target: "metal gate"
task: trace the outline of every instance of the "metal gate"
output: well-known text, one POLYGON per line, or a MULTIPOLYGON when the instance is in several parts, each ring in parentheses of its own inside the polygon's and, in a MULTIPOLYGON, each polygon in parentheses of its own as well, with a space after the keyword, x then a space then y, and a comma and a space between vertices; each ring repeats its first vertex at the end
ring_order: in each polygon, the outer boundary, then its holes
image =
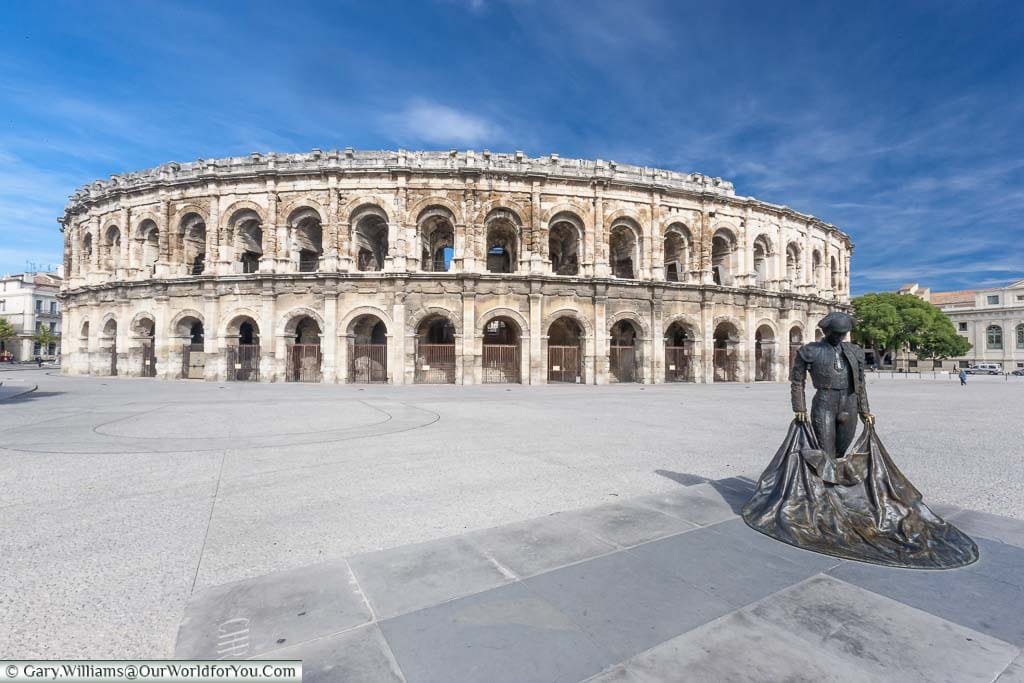
POLYGON ((110 351, 110 376, 117 376, 118 372, 117 365, 117 353, 116 342, 111 344, 110 351))
POLYGON ((609 350, 610 378, 611 382, 628 383, 636 382, 638 377, 637 358, 636 350, 634 346, 627 346, 611 345, 609 350))
POLYGON ((363 344, 353 343, 350 359, 350 383, 387 383, 387 344, 363 344))
POLYGON ((548 345, 548 383, 583 383, 583 376, 581 364, 581 355, 579 346, 548 345))
POLYGON ((727 348, 716 348, 714 351, 714 381, 719 382, 734 382, 738 381, 738 368, 737 353, 735 349, 727 348))
POLYGON ((156 360, 154 348, 152 343, 143 343, 141 348, 142 350, 142 358, 141 377, 156 377, 156 360))
POLYGON ((205 362, 204 344, 184 344, 182 350, 182 378, 189 379, 200 379, 204 378, 205 362))
POLYGON ((684 346, 665 346, 665 382, 693 382, 694 380, 692 371, 693 367, 692 359, 693 351, 692 346, 688 345, 684 346))
POLYGON ((227 347, 226 370, 226 377, 228 381, 259 381, 259 368, 260 358, 259 345, 253 344, 238 344, 240 345, 227 347))
POLYGON ((755 350, 755 381, 772 381, 774 378, 773 366, 774 360, 774 349, 760 345, 755 350))
POLYGON ((436 384, 455 383, 455 373, 456 363, 455 344, 418 344, 416 353, 415 382, 425 384, 436 384))
POLYGON ((482 383, 520 383, 520 360, 519 345, 491 344, 483 344, 482 371, 482 383))
POLYGON ((286 382, 321 382, 321 348, 319 344, 292 344, 287 346, 286 371, 286 382))

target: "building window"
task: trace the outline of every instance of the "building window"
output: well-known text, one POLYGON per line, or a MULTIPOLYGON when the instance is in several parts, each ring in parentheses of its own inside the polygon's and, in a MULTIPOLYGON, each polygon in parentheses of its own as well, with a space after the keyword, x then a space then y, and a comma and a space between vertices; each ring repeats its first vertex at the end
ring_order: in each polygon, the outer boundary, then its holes
POLYGON ((36 342, 33 345, 33 355, 40 355, 41 347, 40 343, 36 342))
POLYGON ((958 325, 958 330, 961 331, 967 331, 968 327, 966 322, 959 322, 958 325))
POLYGON ((38 312, 42 312, 42 300, 36 300, 35 303, 35 311, 38 312))
POLYGON ((999 295, 987 295, 987 303, 990 305, 999 305, 999 295))
POLYGON ((961 368, 965 369, 970 367, 969 361, 964 360, 960 360, 959 362, 958 360, 958 367, 961 368))
POLYGON ((999 350, 1003 348, 1002 329, 999 325, 990 325, 987 329, 986 333, 987 343, 987 348, 993 350, 999 350))
POLYGON ((1016 330, 1016 347, 1019 349, 1024 349, 1024 323, 1017 325, 1016 330))
POLYGON ((1024 301, 1024 294, 1017 294, 1016 297, 1017 301, 1024 301))
POLYGON ((933 369, 941 369, 943 366, 943 361, 941 360, 934 360, 933 363, 933 369))
POLYGON ((4 300, 0 299, 0 312, 4 312, 6 308, 6 300, 4 300))
POLYGON ((916 360, 910 360, 909 363, 909 367, 914 368, 918 367, 918 361, 916 360))
POLYGON ((55 343, 51 343, 48 347, 48 355, 56 355, 56 345, 55 343))
POLYGON ((56 301, 52 301, 51 303, 50 301, 50 308, 49 312, 52 314, 56 314, 57 310, 57 303, 56 301))
POLYGON ((54 322, 50 322, 49 325, 49 330, 52 334, 56 332, 56 323, 54 322))

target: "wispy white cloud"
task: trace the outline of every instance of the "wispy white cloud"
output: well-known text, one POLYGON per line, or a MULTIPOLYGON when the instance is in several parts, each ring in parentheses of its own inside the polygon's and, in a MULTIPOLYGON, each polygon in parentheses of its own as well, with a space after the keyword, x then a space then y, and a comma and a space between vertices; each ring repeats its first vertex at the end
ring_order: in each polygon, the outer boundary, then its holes
POLYGON ((496 139, 502 134, 501 128, 493 122, 481 116, 425 99, 419 99, 411 102, 399 112, 384 116, 385 131, 402 144, 459 145, 480 145, 496 139))

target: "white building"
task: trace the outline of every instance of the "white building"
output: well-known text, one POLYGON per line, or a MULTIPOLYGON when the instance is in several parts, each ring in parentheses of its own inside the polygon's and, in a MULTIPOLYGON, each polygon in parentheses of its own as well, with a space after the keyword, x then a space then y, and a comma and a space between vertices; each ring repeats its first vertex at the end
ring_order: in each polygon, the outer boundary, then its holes
MULTIPOLYGON (((958 367, 969 367, 981 362, 1001 362, 1003 370, 1007 372, 1024 367, 1024 278, 1004 287, 998 288, 944 292, 932 292, 928 289, 921 289, 916 283, 902 288, 899 293, 913 294, 936 306, 949 317, 958 333, 967 338, 973 348, 966 355, 946 361, 947 369, 954 364, 958 367)), ((920 365, 930 361, 917 361, 920 365)))
POLYGON ((39 328, 46 327, 59 337, 61 329, 61 308, 59 296, 62 279, 60 273, 20 273, 0 277, 0 318, 5 318, 12 324, 16 332, 16 337, 9 340, 0 340, 0 358, 8 359, 12 354, 15 361, 27 361, 39 356, 47 360, 56 358, 60 352, 59 342, 44 348, 32 339, 39 328))

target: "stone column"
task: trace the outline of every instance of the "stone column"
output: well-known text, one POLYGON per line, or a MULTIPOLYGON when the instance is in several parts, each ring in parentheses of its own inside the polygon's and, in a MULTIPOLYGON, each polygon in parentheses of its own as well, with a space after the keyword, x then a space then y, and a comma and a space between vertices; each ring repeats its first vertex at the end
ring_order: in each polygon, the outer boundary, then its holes
POLYGON ((747 301, 744 306, 744 332, 741 336, 739 354, 744 366, 741 368, 740 381, 749 383, 754 382, 756 365, 755 360, 756 312, 747 301))
MULTIPOLYGON (((604 227, 603 185, 595 182, 594 189, 594 229, 589 236, 588 251, 592 254, 594 259, 593 276, 605 278, 610 276, 610 270, 608 256, 608 236, 604 227)), ((607 364, 603 361, 599 361, 598 366, 607 364)), ((600 354, 604 355, 603 348, 600 354)), ((598 375, 602 374, 599 369, 598 375)))
POLYGON ((324 291, 324 301, 323 310, 324 328, 321 338, 323 361, 322 373, 323 383, 336 383, 338 379, 338 340, 339 336, 337 315, 338 305, 338 292, 332 288, 324 291))
POLYGON ((394 328, 391 332, 388 346, 389 364, 389 382, 396 384, 404 384, 406 354, 405 341, 406 309, 405 305, 404 280, 396 280, 395 285, 396 290, 392 310, 392 317, 394 328))
POLYGON ((266 283, 260 296, 261 302, 260 357, 260 382, 267 382, 283 381, 283 377, 279 377, 278 360, 282 357, 278 354, 283 353, 283 341, 278 338, 276 307, 276 292, 266 283))
POLYGON ((664 382, 665 372, 664 368, 665 350, 665 342, 663 326, 663 309, 662 298, 663 290, 659 287, 654 287, 652 292, 650 320, 651 330, 651 359, 647 365, 650 369, 649 383, 659 384, 664 382))
POLYGON ((546 377, 546 359, 543 358, 541 346, 542 330, 542 295, 539 290, 539 283, 531 283, 531 292, 529 296, 529 322, 530 326, 528 351, 529 355, 529 376, 524 378, 524 383, 535 384, 544 384, 546 377))
POLYGON ((609 361, 608 356, 608 335, 606 315, 607 311, 607 286, 603 284, 595 284, 595 293, 593 298, 594 312, 594 336, 595 340, 594 363, 595 367, 594 374, 594 383, 598 385, 608 384, 609 361))
POLYGON ((478 339, 476 333, 476 304, 475 281, 466 280, 462 297, 463 331, 463 354, 461 360, 463 368, 462 376, 464 384, 469 385, 479 383, 477 368, 477 349, 478 339))
POLYGON ((220 274, 217 264, 221 257, 220 248, 224 241, 224 237, 220 228, 220 219, 219 202, 214 190, 210 199, 208 215, 206 222, 206 237, 204 263, 204 274, 220 274))
POLYGON ((120 243, 116 269, 116 278, 119 280, 126 280, 131 272, 130 253, 130 216, 128 207, 120 207, 119 214, 120 243))
POLYGON ((168 212, 169 210, 169 202, 161 198, 157 212, 158 242, 158 257, 155 273, 157 277, 167 277, 170 273, 170 242, 168 212))
POLYGON ((98 282, 101 276, 99 272, 100 254, 102 250, 102 239, 100 235, 100 220, 97 216, 89 219, 90 228, 89 229, 92 235, 92 252, 90 256, 90 269, 86 276, 86 282, 91 283, 98 282))
POLYGON ((531 240, 531 246, 529 266, 529 273, 550 273, 550 258, 547 253, 547 246, 541 223, 542 210, 541 205, 541 192, 542 180, 534 178, 531 185, 531 201, 529 223, 529 228, 531 240))
POLYGON ((204 319, 204 352, 206 356, 204 371, 204 381, 216 381, 225 379, 225 360, 224 341, 220 336, 219 299, 214 288, 204 291, 203 297, 204 305, 203 311, 204 319))
POLYGON ((339 268, 339 238, 338 233, 339 229, 337 181, 337 176, 332 175, 328 177, 329 193, 326 221, 324 229, 325 253, 321 265, 321 270, 329 272, 337 272, 339 268))
POLYGON ((704 332, 702 339, 694 344, 700 344, 701 350, 701 364, 703 383, 714 383, 714 317, 713 304, 703 301, 701 305, 701 326, 704 332))

